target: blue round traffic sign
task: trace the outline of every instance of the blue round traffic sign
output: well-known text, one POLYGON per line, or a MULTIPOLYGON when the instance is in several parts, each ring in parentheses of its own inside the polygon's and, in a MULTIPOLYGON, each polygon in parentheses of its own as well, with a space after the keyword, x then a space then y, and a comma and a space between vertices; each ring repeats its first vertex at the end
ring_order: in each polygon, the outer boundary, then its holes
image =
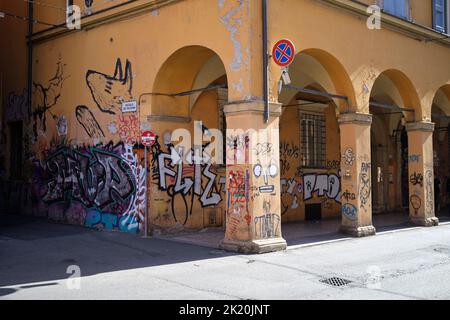
POLYGON ((273 48, 272 55, 274 62, 278 65, 282 67, 285 67, 292 63, 294 59, 295 55, 295 47, 293 43, 289 40, 287 39, 282 39, 275 44, 273 48))

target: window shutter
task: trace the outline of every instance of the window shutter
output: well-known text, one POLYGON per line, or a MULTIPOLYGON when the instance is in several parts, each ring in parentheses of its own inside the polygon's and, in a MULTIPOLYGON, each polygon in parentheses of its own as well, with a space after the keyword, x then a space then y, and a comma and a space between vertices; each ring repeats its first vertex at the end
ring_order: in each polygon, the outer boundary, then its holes
POLYGON ((433 0, 433 25, 434 29, 440 32, 446 32, 446 10, 445 1, 447 0, 433 0))

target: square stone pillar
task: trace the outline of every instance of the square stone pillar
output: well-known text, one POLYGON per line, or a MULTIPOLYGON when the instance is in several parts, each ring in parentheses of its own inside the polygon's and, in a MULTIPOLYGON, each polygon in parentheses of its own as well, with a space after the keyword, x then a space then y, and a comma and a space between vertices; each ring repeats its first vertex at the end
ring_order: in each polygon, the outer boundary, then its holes
POLYGON ((433 158, 433 139, 434 123, 428 122, 413 122, 406 124, 406 129, 408 133, 408 162, 409 184, 409 202, 410 222, 417 225, 424 226, 438 226, 439 220, 435 216, 434 181, 433 158))
POLYGON ((346 113, 338 116, 338 121, 340 128, 341 154, 341 187, 342 219, 341 232, 357 237, 374 235, 377 232, 372 224, 372 196, 371 173, 371 144, 370 131, 372 120, 372 115, 359 113, 346 113))
POLYGON ((262 101, 246 101, 225 105, 224 110, 226 117, 227 132, 226 143, 226 227, 225 236, 220 245, 221 249, 245 253, 262 253, 286 249, 286 243, 281 234, 281 199, 279 153, 279 118, 281 114, 281 105, 271 103, 270 108, 270 117, 268 123, 264 122, 263 115, 264 105, 262 101))

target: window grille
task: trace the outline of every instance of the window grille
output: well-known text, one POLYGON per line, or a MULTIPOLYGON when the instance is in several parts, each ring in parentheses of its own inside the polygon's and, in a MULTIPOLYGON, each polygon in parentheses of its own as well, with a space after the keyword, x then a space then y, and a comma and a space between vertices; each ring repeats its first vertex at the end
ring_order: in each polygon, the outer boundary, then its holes
POLYGON ((326 126, 325 115, 322 113, 315 113, 300 111, 301 143, 302 166, 308 168, 326 168, 326 126))

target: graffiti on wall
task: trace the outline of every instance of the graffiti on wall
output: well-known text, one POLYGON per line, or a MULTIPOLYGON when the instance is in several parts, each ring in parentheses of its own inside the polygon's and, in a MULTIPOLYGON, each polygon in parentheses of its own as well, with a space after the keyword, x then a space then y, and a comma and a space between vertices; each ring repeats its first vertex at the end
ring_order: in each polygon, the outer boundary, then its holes
POLYGON ((68 79, 64 75, 64 68, 65 66, 60 59, 57 64, 56 74, 46 83, 33 82, 33 118, 34 122, 33 126, 33 130, 35 137, 38 137, 39 133, 45 133, 47 128, 47 113, 50 113, 55 121, 57 121, 57 117, 51 113, 51 108, 56 105, 61 96, 61 92, 65 79, 68 79))
POLYGON ((20 121, 28 118, 28 111, 27 106, 28 98, 28 94, 25 88, 21 94, 10 93, 7 98, 5 114, 5 118, 6 122, 20 121))
POLYGON ((173 145, 167 145, 169 152, 163 152, 157 138, 155 143, 152 147, 152 179, 158 186, 161 191, 166 191, 171 200, 171 209, 173 217, 176 221, 185 225, 192 214, 195 201, 193 200, 198 199, 202 207, 208 207, 218 205, 222 199, 216 184, 217 175, 212 169, 212 164, 211 160, 206 153, 202 153, 201 161, 193 161, 195 152, 192 149, 187 153, 181 148, 177 151, 173 145), (177 198, 180 198, 184 209, 181 217, 177 214, 175 206, 177 198), (181 160, 186 153, 191 155, 185 164, 181 160))
POLYGON ((78 147, 74 148, 63 145, 48 153, 42 168, 40 178, 34 181, 39 183, 38 193, 41 200, 48 205, 48 216, 59 216, 60 209, 74 202, 79 203, 83 209, 64 210, 65 220, 74 220, 73 215, 80 216, 79 210, 83 211, 85 219, 84 224, 91 227, 101 225, 105 228, 111 230, 117 228, 123 231, 135 233, 139 231, 139 225, 143 220, 143 214, 145 207, 145 172, 134 153, 131 145, 120 143, 116 145, 110 143, 106 145, 98 145, 94 147, 78 147))
POLYGON ((140 139, 139 118, 135 115, 122 115, 118 117, 118 133, 122 142, 130 143, 131 144, 136 144, 140 139))
POLYGON ((76 107, 75 113, 78 123, 82 126, 89 137, 96 139, 104 138, 105 135, 94 115, 89 108, 83 105, 81 105, 76 107))
POLYGON ((280 169, 281 175, 285 175, 290 170, 291 166, 291 162, 298 162, 298 160, 300 156, 300 151, 299 147, 292 142, 291 143, 289 142, 284 141, 280 142, 280 169))
POLYGON ((325 197, 325 196, 329 199, 333 199, 340 204, 340 180, 337 174, 332 173, 330 174, 305 174, 303 177, 303 196, 304 201, 312 199, 315 193, 319 197, 325 197))
POLYGON ((303 183, 301 178, 293 178, 287 179, 283 178, 280 182, 281 186, 281 215, 285 214, 289 209, 297 209, 299 206, 299 200, 303 191, 303 183))
POLYGON ((56 124, 57 132, 59 136, 63 136, 67 135, 68 127, 68 123, 67 118, 63 115, 59 117, 56 124))
POLYGON ((86 81, 91 93, 92 97, 100 110, 106 113, 113 114, 120 113, 122 102, 128 101, 132 99, 132 66, 130 61, 126 59, 125 70, 123 70, 121 58, 117 58, 115 69, 113 76, 108 75, 94 70, 88 70, 86 77, 86 81))

